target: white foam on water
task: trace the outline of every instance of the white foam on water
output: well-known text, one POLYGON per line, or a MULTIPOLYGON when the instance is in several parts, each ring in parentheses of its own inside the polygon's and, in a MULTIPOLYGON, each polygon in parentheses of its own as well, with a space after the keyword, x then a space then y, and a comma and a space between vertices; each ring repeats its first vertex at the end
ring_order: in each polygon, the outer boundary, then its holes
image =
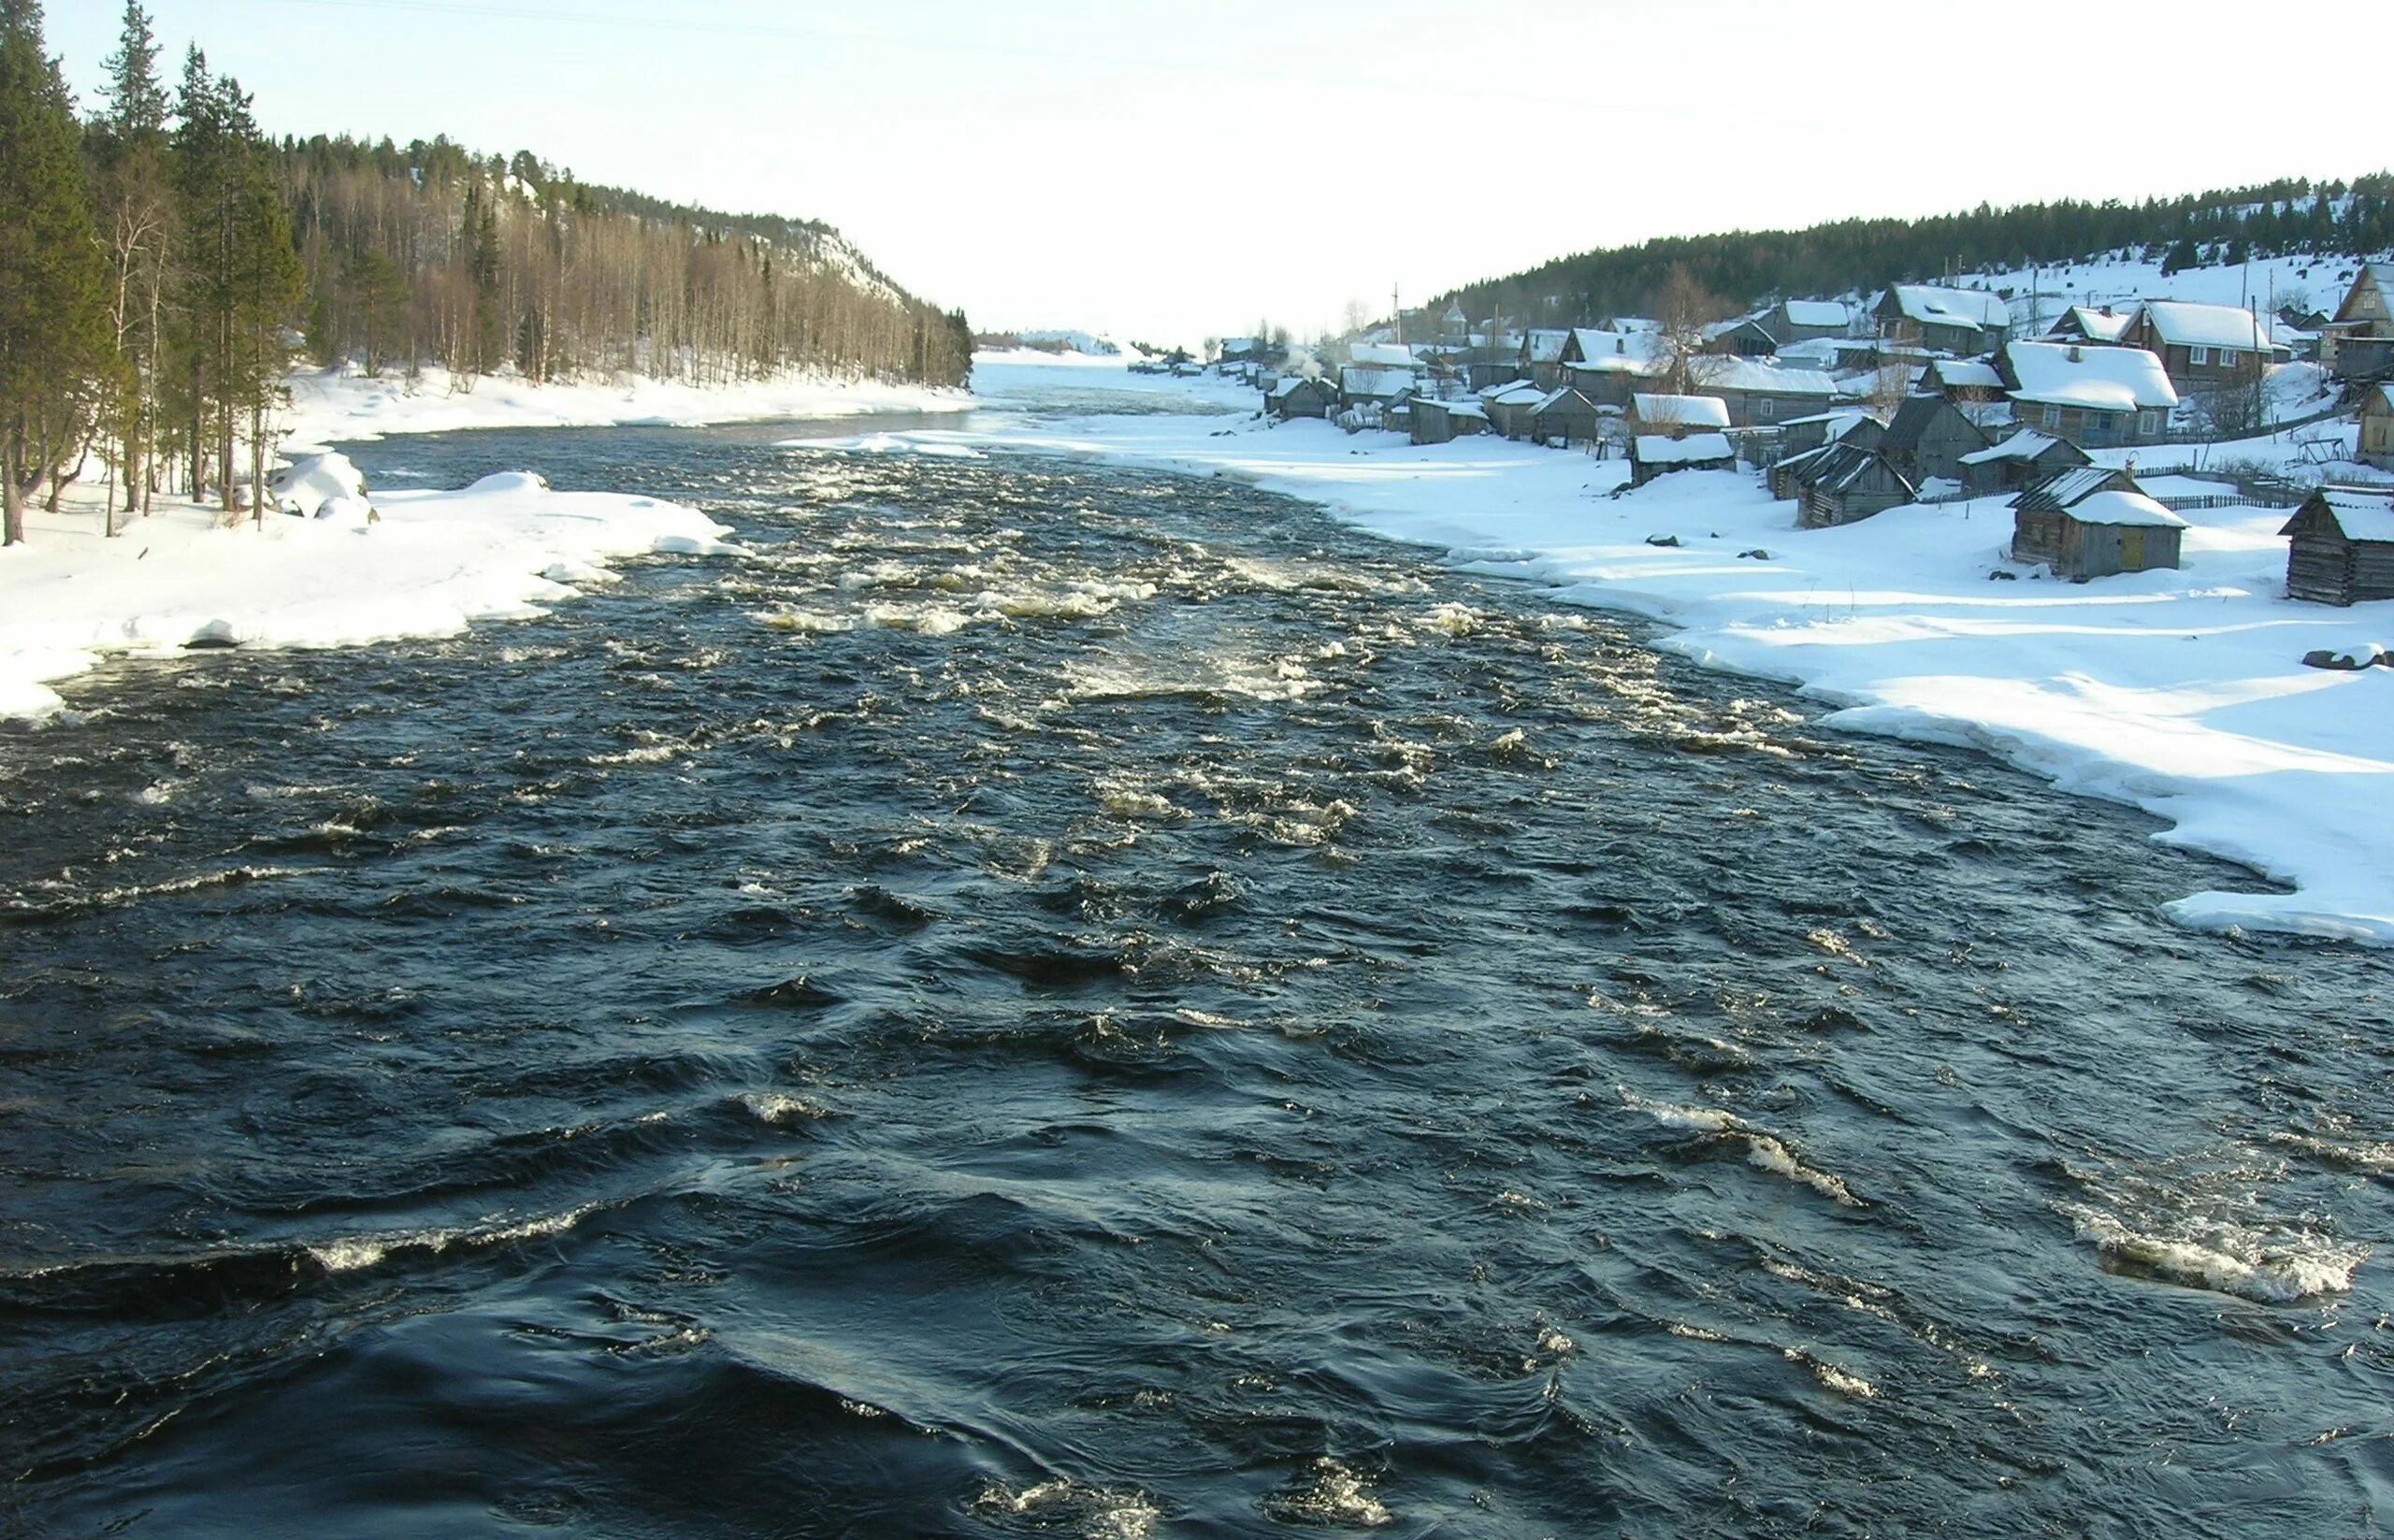
POLYGON ((604 1205, 594 1202, 554 1215, 477 1228, 443 1228, 342 1237, 307 1245, 302 1248, 328 1273, 342 1273, 376 1266, 394 1252, 421 1251, 438 1254, 453 1247, 490 1247, 564 1232, 604 1205))
POLYGON ((1787 1360, 1806 1366, 1824 1388, 1855 1399, 1875 1399, 1881 1394, 1872 1383, 1801 1348, 1790 1347, 1783 1350, 1787 1360))
POLYGON ((783 1126, 797 1122, 817 1120, 834 1116, 830 1110, 800 1097, 784 1093, 763 1092, 745 1092, 733 1099, 755 1117, 769 1125, 783 1126))
POLYGON ((2324 1295, 2350 1291, 2354 1274, 2372 1253, 2368 1246, 2278 1228, 2267 1231, 2229 1224, 2214 1225, 2204 1234, 2165 1234, 2134 1229, 2114 1216, 2083 1204, 2062 1204, 2058 1211, 2072 1220, 2078 1238, 2092 1243, 2105 1263, 2143 1273, 2166 1281, 2271 1304, 2292 1303, 2324 1295))
POLYGON ((1864 1206, 1839 1175, 1803 1163, 1779 1136, 1750 1125, 1726 1110, 1681 1106, 1654 1101, 1621 1087, 1624 1105, 1646 1114, 1663 1126, 1724 1138, 1734 1137, 1745 1141, 1750 1165, 1810 1187, 1841 1206, 1864 1206))
POLYGON ((1363 1476, 1332 1456, 1321 1456, 1313 1461, 1307 1484, 1292 1492, 1283 1493, 1270 1504, 1275 1517, 1286 1521, 1368 1528, 1384 1527, 1395 1521, 1393 1513, 1370 1492, 1363 1476))
POLYGON ((994 1485, 984 1490, 973 1502, 973 1509, 984 1514, 1021 1516, 1033 1518, 1042 1531, 1061 1527, 1089 1540, 1147 1540, 1162 1515, 1148 1497, 1133 1490, 1093 1487, 1060 1477, 1017 1490, 994 1485))

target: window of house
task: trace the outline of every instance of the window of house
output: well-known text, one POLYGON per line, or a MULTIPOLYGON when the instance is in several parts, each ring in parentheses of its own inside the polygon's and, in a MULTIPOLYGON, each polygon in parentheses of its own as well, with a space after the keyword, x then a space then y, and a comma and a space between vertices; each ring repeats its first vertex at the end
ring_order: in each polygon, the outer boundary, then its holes
POLYGON ((2147 410, 2140 411, 2138 418, 2138 431, 2141 436, 2151 436, 2158 432, 2159 426, 2159 414, 2157 410, 2147 410))
POLYGON ((2060 410, 2056 405, 2047 404, 2042 408, 2041 425, 2046 428, 2057 428, 2060 425, 2060 410))
POLYGON ((2222 367, 2234 367, 2240 359, 2237 350, 2224 348, 2219 351, 2218 363, 2222 367))
POLYGON ((1765 397, 1756 402, 1756 413, 1760 418, 1768 419, 1775 417, 1776 411, 1776 401, 1765 397))
POLYGON ((2193 366, 2204 366, 2210 362, 2209 354, 2211 350, 2206 346, 2191 346, 2188 352, 2188 363, 2193 366))
POLYGON ((2112 413, 2088 410, 2084 416, 2083 423, 2085 431, 2090 434, 2108 432, 2112 426, 2112 413))

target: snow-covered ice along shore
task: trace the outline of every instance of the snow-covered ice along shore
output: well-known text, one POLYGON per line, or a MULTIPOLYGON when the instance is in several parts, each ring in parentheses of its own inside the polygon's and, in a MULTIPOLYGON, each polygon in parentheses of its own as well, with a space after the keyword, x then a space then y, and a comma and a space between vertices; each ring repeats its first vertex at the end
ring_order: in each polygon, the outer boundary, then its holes
MULTIPOLYGON (((1980 748, 2077 793, 2130 803, 2170 822, 2161 839, 2229 858, 2294 887, 2292 894, 2204 892, 2168 905, 2170 917, 2196 928, 2268 930, 2394 944, 2394 667, 2332 672, 2301 665, 2307 652, 2394 650, 2394 602, 2337 610, 2284 599, 2286 511, 2251 507, 2188 511, 2184 567, 2070 584, 2008 561, 2012 519, 2003 497, 1897 509, 1845 528, 1803 531, 1751 472, 1683 471, 1616 498, 1626 465, 1482 437, 1417 448, 1388 433, 1348 435, 1320 420, 1273 425, 1245 415, 1148 414, 884 436, 928 446, 973 445, 1092 456, 1241 480, 1312 501, 1366 531, 1443 551, 1463 569, 1550 584, 1558 599, 1651 616, 1674 628, 1660 644, 1710 665, 1785 681, 1839 708, 1826 720, 1841 727, 1980 748)), ((1192 410, 1254 406, 1256 394, 1223 382, 1132 379, 1121 388, 1187 394, 1192 410)), ((996 400, 1033 387, 1025 364, 976 367, 976 387, 996 400)), ((2284 439, 2223 447, 2222 456, 2294 459, 2284 439)))
POLYGON ((610 575, 600 564, 612 558, 656 552, 711 554, 732 552, 728 529, 692 509, 639 497, 552 491, 535 474, 492 475, 459 492, 385 492, 371 496, 342 455, 304 456, 277 479, 277 494, 298 512, 269 511, 262 525, 224 527, 215 511, 184 503, 164 504, 112 540, 102 538, 98 491, 71 487, 59 516, 29 511, 29 544, 0 550, 0 714, 44 716, 64 704, 50 684, 96 666, 103 655, 173 652, 194 642, 304 648, 454 634, 477 621, 527 616, 610 575))

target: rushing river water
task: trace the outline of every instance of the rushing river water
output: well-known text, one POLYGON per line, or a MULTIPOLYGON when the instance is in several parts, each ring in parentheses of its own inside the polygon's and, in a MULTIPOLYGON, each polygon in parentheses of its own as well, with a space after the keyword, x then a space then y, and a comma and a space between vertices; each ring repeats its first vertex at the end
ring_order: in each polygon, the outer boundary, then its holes
POLYGON ((2150 842, 2154 826, 1961 754, 1835 735, 1788 693, 1657 657, 1633 626, 1452 572, 1244 487, 1018 456, 940 457, 776 445, 787 429, 457 435, 357 450, 377 483, 454 483, 499 468, 693 501, 735 525, 752 559, 647 561, 547 619, 379 649, 124 662, 71 687, 79 720, 0 731, 0 1531, 72 1535, 1237 1535, 1369 1527, 1406 1536, 2375 1533, 2393 1528, 2394 959, 2358 950, 2184 934, 2155 904, 2240 873, 2150 842))

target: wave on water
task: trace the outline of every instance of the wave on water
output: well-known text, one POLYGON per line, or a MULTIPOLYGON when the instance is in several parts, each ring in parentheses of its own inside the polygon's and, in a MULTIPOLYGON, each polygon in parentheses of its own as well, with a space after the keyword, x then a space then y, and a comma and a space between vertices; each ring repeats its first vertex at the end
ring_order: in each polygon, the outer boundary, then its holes
POLYGON ((1267 1505, 1272 1517, 1282 1522, 1361 1528, 1382 1528, 1394 1522, 1394 1513, 1370 1490, 1365 1477, 1334 1457, 1321 1456, 1309 1466, 1306 1480, 1295 1489, 1276 1495, 1267 1505))
POLYGON ((2266 1230, 2222 1224, 2200 1234, 2171 1235, 2139 1230, 2100 1210, 2075 1203, 2060 1205, 2060 1212, 2073 1222, 2078 1238, 2092 1243, 2107 1268, 2270 1304, 2288 1304, 2321 1296, 2350 1291, 2355 1272, 2372 1253, 2368 1246, 2281 1229, 2266 1230))
POLYGON ((1089 1486, 1065 1478, 1055 1478, 1017 1490, 995 1484, 984 1490, 972 1504, 975 1515, 1000 1521, 1002 1527, 1038 1533, 1065 1533, 1089 1540, 1147 1540, 1162 1515, 1148 1497, 1133 1490, 1089 1486))
POLYGON ((1839 1176, 1804 1163, 1779 1136, 1751 1125, 1725 1110, 1689 1107, 1653 1101, 1622 1087, 1619 1091, 1626 1106, 1644 1113, 1665 1127, 1691 1131, 1720 1139, 1744 1142, 1748 1162, 1756 1168, 1808 1187, 1843 1207, 1865 1207, 1839 1176))

